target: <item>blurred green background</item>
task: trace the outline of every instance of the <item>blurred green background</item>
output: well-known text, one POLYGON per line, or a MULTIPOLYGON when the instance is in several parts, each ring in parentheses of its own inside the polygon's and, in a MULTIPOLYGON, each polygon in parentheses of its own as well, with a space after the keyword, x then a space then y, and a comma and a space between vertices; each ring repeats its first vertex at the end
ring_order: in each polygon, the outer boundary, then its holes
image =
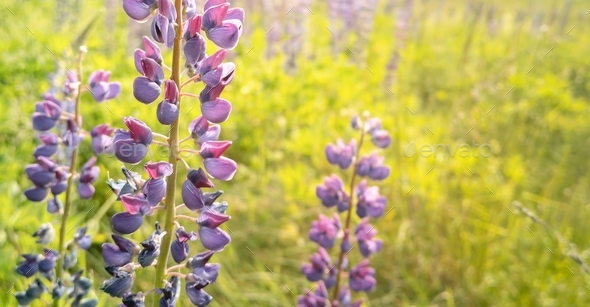
MULTIPOLYGON (((366 110, 381 118, 393 137, 393 144, 384 154, 393 174, 379 186, 393 210, 374 224, 385 244, 383 251, 371 258, 379 282, 375 291, 363 296, 367 306, 588 306, 590 301, 589 277, 567 254, 574 248, 518 212, 510 203, 518 199, 578 247, 582 260, 590 255, 590 189, 589 163, 590 147, 590 15, 587 1, 399 1, 242 1, 232 3, 247 10, 244 36, 231 57, 238 67, 233 83, 223 93, 235 106, 229 120, 222 124, 222 138, 235 142, 227 154, 240 164, 234 181, 219 185, 230 204, 232 243, 213 260, 223 265, 219 281, 206 289, 215 299, 211 306, 291 306, 311 285, 302 277, 299 267, 316 248, 307 238, 310 223, 319 213, 330 214, 315 197, 315 186, 337 169, 327 164, 322 151, 328 142, 355 137, 348 124, 351 116, 366 110), (473 142, 492 146, 491 157, 407 157, 406 146, 447 144, 451 147, 473 142)), ((83 96, 84 129, 106 122, 121 128, 121 117, 131 115, 145 121, 162 134, 168 130, 155 121, 155 104, 146 107, 133 99, 131 86, 135 73, 132 54, 142 33, 149 34, 149 23, 132 26, 118 1, 5 1, 0 9, 0 149, 0 306, 17 306, 12 293, 26 289, 27 281, 13 272, 20 253, 41 252, 31 235, 43 221, 57 224, 58 218, 45 212, 45 204, 28 202, 21 193, 30 185, 22 168, 33 161, 32 152, 38 141, 29 121, 35 103, 49 87, 48 75, 55 71, 58 60, 72 66, 71 43, 91 20, 96 19, 86 42, 89 51, 83 64, 86 74, 100 68, 112 71, 111 79, 123 82, 123 94, 115 100, 97 104, 88 96, 83 96)), ((100 260, 100 246, 110 235, 109 218, 94 219, 92 214, 113 200, 105 181, 108 173, 119 179, 121 162, 100 156, 101 173, 95 197, 89 201, 75 200, 71 227, 90 222, 94 245, 84 257, 98 287, 106 276, 100 260)), ((148 290, 153 284, 153 270, 139 271, 134 290, 148 290)), ((183 100, 182 127, 199 114, 198 106, 185 114, 197 101, 183 100)), ((102 306, 116 306, 116 301, 96 290, 102 306)), ((137 243, 152 232, 148 227, 132 236, 137 243)), ((107 217, 123 209, 120 202, 105 210, 107 217)), ((83 161, 90 157, 88 141, 81 146, 83 161)), ((187 89, 198 94, 202 86, 193 85, 187 89)), ((192 253, 201 248, 198 242, 192 244, 192 253)))

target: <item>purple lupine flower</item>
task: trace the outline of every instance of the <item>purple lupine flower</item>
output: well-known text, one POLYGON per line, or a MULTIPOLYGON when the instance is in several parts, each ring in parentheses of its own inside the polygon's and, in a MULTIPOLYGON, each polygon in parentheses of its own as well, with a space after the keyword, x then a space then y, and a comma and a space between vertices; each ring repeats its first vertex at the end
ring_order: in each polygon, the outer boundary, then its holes
POLYGON ((192 274, 188 274, 186 278, 186 284, 185 289, 191 303, 198 307, 204 307, 208 305, 212 300, 212 296, 205 292, 202 288, 208 284, 203 285, 203 283, 195 278, 192 274))
POLYGON ((158 6, 158 10, 152 23, 151 30, 151 34, 155 41, 164 44, 169 48, 174 45, 175 33, 174 27, 173 25, 176 21, 176 10, 174 4, 171 0, 157 0, 158 6))
POLYGON ((93 196, 95 192, 95 188, 92 184, 97 178, 101 169, 97 166, 95 166, 97 159, 96 157, 92 157, 89 161, 84 164, 80 171, 80 175, 78 188, 78 192, 81 198, 85 199, 89 199, 93 196))
POLYGON ((351 303, 351 295, 350 288, 345 284, 340 291, 338 296, 338 300, 337 300, 332 303, 332 307, 361 307, 363 300, 361 299, 351 303))
POLYGON ((99 103, 110 99, 116 98, 121 92, 121 82, 108 82, 111 72, 102 70, 97 70, 90 75, 89 79, 89 83, 90 91, 94 99, 99 103))
POLYGON ((371 140, 374 145, 380 148, 386 148, 390 146, 391 142, 392 141, 388 131, 380 129, 376 130, 371 133, 371 140))
POLYGON ((207 249, 213 251, 222 251, 231 240, 230 235, 218 227, 219 226, 230 219, 231 217, 213 210, 203 210, 197 219, 197 222, 200 227, 198 231, 201 243, 207 249))
POLYGON ((39 270, 39 261, 43 258, 39 255, 29 254, 23 254, 22 256, 25 260, 19 263, 16 268, 16 272, 20 275, 24 276, 28 278, 32 276, 38 272, 39 270))
POLYGON ((159 302, 159 307, 175 307, 177 303, 178 299, 180 295, 180 279, 176 276, 172 276, 169 280, 165 282, 164 288, 159 289, 157 292, 162 295, 159 302))
POLYGON ((52 299, 58 299, 62 297, 66 290, 66 288, 63 282, 59 279, 58 278, 54 284, 52 291, 52 299))
POLYGON ((61 203, 56 196, 53 197, 48 199, 46 209, 48 210, 46 211, 53 214, 56 213, 61 212, 61 211, 63 207, 61 203))
POLYGON ((331 268, 331 262, 330 257, 325 248, 319 247, 318 252, 311 255, 310 258, 310 264, 306 263, 301 266, 301 270, 308 280, 313 282, 321 280, 324 276, 326 271, 331 268))
POLYGON ((141 60, 144 58, 150 58, 154 60, 158 65, 161 65, 163 61, 160 49, 157 44, 152 41, 146 36, 143 37, 144 48, 145 50, 140 49, 136 49, 134 55, 134 63, 136 68, 139 73, 144 74, 144 71, 141 64, 141 60))
POLYGON ((314 241, 322 247, 328 249, 333 246, 337 236, 338 232, 341 227, 341 223, 338 214, 334 213, 333 217, 331 219, 321 214, 319 215, 319 219, 312 222, 310 231, 309 232, 309 236, 310 240, 314 241))
POLYGON ((67 181, 69 176, 68 172, 62 169, 58 169, 55 173, 55 179, 50 186, 51 193, 55 196, 65 192, 65 191, 67 187, 67 181))
POLYGON ((150 15, 152 6, 154 8, 156 4, 156 0, 123 0, 123 8, 129 17, 137 21, 142 22, 146 21, 150 15))
POLYGON ((146 267, 151 266, 155 259, 159 256, 160 252, 160 248, 161 240, 163 232, 161 230, 160 224, 156 222, 155 226, 156 230, 152 233, 148 239, 141 242, 140 244, 142 248, 138 255, 138 262, 142 267, 146 267))
POLYGON ((213 141, 217 141, 221 133, 221 129, 220 125, 210 125, 206 118, 201 115, 193 120, 189 125, 188 130, 194 140, 198 139, 199 143, 199 146, 202 146, 204 142, 213 141))
POLYGON ((370 224, 368 223, 368 219, 364 218, 357 226, 355 230, 355 233, 361 254, 366 258, 376 253, 381 250, 383 245, 383 241, 379 239, 372 239, 377 234, 377 230, 370 224))
POLYGON ((32 116, 32 121, 33 129, 39 131, 45 131, 49 130, 54 127, 61 116, 61 106, 55 102, 48 100, 46 100, 41 103, 37 103, 35 107, 35 111, 32 116))
POLYGON ((133 93, 135 98, 139 101, 145 104, 149 104, 155 101, 159 96, 161 92, 160 86, 164 80, 164 73, 162 67, 153 58, 145 57, 140 60, 141 70, 144 76, 135 78, 133 85, 133 93))
POLYGON ((111 218, 112 229, 119 233, 126 234, 130 234, 136 231, 142 224, 144 220, 144 216, 149 213, 151 207, 148 200, 142 194, 136 195, 126 194, 119 197, 124 206, 126 211, 114 214, 111 218))
POLYGON ((383 165, 384 158, 378 155, 377 152, 374 152, 370 155, 361 157, 357 164, 356 173, 360 176, 364 177, 368 177, 374 180, 384 180, 389 176, 390 172, 390 167, 383 165))
POLYGON ((118 196, 117 199, 118 201, 122 195, 131 194, 135 194, 137 191, 142 189, 144 184, 146 180, 142 179, 140 174, 133 172, 129 170, 122 166, 122 171, 126 177, 124 181, 120 179, 116 182, 111 178, 108 179, 107 183, 113 192, 118 196))
POLYGON ((142 292, 134 294, 133 293, 125 294, 124 293, 122 300, 122 304, 118 306, 121 307, 145 307, 145 298, 142 292))
POLYGON ((369 292, 373 290, 376 284, 376 281, 374 277, 375 273, 375 270, 369 266, 369 259, 364 259, 356 266, 351 269, 349 275, 349 284, 350 288, 354 291, 361 292, 369 292))
POLYGON ((102 243, 102 255, 105 266, 114 266, 119 267, 125 265, 131 261, 135 254, 139 253, 139 248, 136 244, 129 240, 121 236, 114 234, 110 235, 115 243, 116 244, 106 243, 102 243))
POLYGON ((176 231, 176 240, 173 241, 171 245, 171 253, 173 258, 176 263, 182 263, 188 256, 190 249, 189 250, 188 240, 193 241, 197 239, 197 234, 192 231, 190 233, 186 232, 184 227, 180 226, 176 231))
POLYGON ((184 34, 184 38, 186 41, 183 51, 184 51, 186 62, 185 66, 189 69, 189 77, 195 74, 195 69, 198 63, 206 57, 206 43, 200 32, 202 25, 202 15, 195 15, 187 20, 187 28, 184 34))
POLYGON ((79 131, 78 124, 71 118, 66 121, 66 130, 62 137, 63 142, 65 146, 66 146, 72 150, 76 148, 80 142, 81 139, 78 133, 79 131))
POLYGON ((76 244, 77 245, 81 248, 85 250, 89 249, 92 243, 92 238, 90 235, 86 234, 87 228, 86 226, 77 229, 73 239, 76 244))
POLYGON ((133 271, 133 266, 125 267, 120 268, 112 266, 108 266, 104 269, 113 277, 104 281, 101 290, 107 293, 113 297, 118 297, 122 298, 124 295, 130 291, 133 284, 133 279, 131 273, 126 270, 133 271))
POLYGON ((183 0, 182 3, 183 11, 185 14, 185 16, 183 16, 183 19, 186 20, 193 17, 196 13, 197 8, 196 5, 195 0, 183 0))
POLYGON ((324 185, 320 185, 316 187, 316 196, 321 200, 323 205, 329 208, 337 205, 338 212, 345 212, 348 208, 350 199, 348 195, 344 190, 344 184, 340 178, 336 175, 332 175, 329 177, 325 177, 324 181, 324 185))
POLYGON ((171 80, 166 80, 164 83, 164 100, 158 104, 157 109, 157 118, 160 123, 164 125, 169 125, 178 119, 179 115, 178 103, 179 91, 177 86, 175 82, 171 80))
POLYGON ((115 132, 113 140, 115 155, 119 160, 126 163, 137 164, 147 155, 148 151, 147 147, 153 142, 153 135, 151 129, 143 122, 137 119, 130 117, 125 117, 124 121, 129 130, 127 131, 118 128, 115 132))
POLYGON ((39 262, 39 271, 42 273, 49 274, 53 273, 53 270, 56 265, 56 261, 59 257, 59 253, 56 251, 48 249, 44 249, 44 253, 41 260, 39 262))
POLYGON ((367 182, 364 178, 356 187, 356 193, 358 200, 356 210, 357 215, 361 218, 368 216, 373 218, 377 218, 382 216, 387 202, 387 198, 379 194, 379 187, 377 186, 367 187, 367 182))
POLYGON ((112 140, 111 136, 115 130, 111 128, 108 124, 102 124, 95 127, 90 131, 91 139, 91 146, 94 154, 99 155, 103 153, 109 153, 112 149, 112 140))
POLYGON ((39 138, 43 144, 36 147, 33 155, 36 157, 40 156, 49 157, 53 156, 58 150, 59 138, 58 136, 52 133, 47 132, 43 132, 38 135, 38 139, 39 138))
POLYGON ((307 291, 305 295, 298 296, 297 307, 325 307, 330 306, 329 304, 328 293, 326 287, 323 282, 320 280, 315 291, 307 291))
POLYGON ((231 180, 234 176, 237 170, 237 165, 235 161, 221 155, 229 146, 226 142, 232 143, 228 141, 209 141, 202 144, 200 153, 204 160, 204 167, 208 174, 217 179, 225 181, 231 180))
POLYGON ((337 139, 336 145, 332 144, 327 145, 325 152, 327 159, 330 163, 335 165, 339 165, 341 169, 347 169, 352 163, 355 156, 357 150, 356 145, 356 140, 354 139, 351 140, 347 146, 341 139, 337 139))
MULTIPOLYGON (((198 71, 201 76, 201 79, 208 89, 222 89, 230 83, 233 79, 235 68, 235 64, 230 62, 228 63, 222 63, 226 53, 226 49, 221 49, 199 63, 198 71)), ((201 110, 204 117, 209 121, 213 123, 220 123, 227 120, 231 112, 232 107, 230 102, 221 98, 213 96, 202 95, 203 97, 207 96, 205 100, 201 100, 201 110)))
POLYGON ((349 230, 347 229, 344 230, 344 235, 342 241, 340 245, 340 249, 341 253, 349 254, 347 253, 353 248, 351 243, 350 238, 349 230))
POLYGON ((231 49, 235 48, 242 33, 242 26, 244 19, 244 12, 241 8, 229 9, 229 4, 224 1, 208 0, 205 4, 202 27, 209 39, 219 47, 225 49, 231 49))
POLYGON ((204 206, 203 192, 202 192, 201 188, 213 188, 214 186, 205 173, 200 167, 198 170, 191 169, 187 175, 187 180, 184 181, 181 192, 183 201, 185 205, 189 210, 194 211, 202 209, 204 206))
POLYGON ((144 167, 148 174, 150 178, 144 183, 143 188, 143 192, 148 202, 151 207, 155 206, 161 202, 165 195, 166 189, 166 182, 165 177, 166 177, 172 174, 172 164, 165 162, 147 162, 144 167))

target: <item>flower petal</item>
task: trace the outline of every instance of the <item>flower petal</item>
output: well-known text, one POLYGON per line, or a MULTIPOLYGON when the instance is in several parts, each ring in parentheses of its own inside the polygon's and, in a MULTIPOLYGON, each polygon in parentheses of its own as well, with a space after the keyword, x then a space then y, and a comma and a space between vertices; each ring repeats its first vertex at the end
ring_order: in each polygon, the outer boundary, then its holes
POLYGON ((228 119, 231 112, 232 106, 230 102, 222 98, 218 98, 212 101, 208 101, 201 104, 201 111, 204 117, 209 121, 213 123, 219 123, 223 122, 228 119))
POLYGON ((145 104, 149 104, 153 102, 160 96, 161 90, 160 86, 155 82, 150 81, 147 77, 138 77, 134 79, 133 88, 133 94, 136 99, 140 102, 145 104))
POLYGON ((231 146, 232 142, 230 141, 210 141, 203 143, 199 152, 201 156, 203 159, 214 158, 218 158, 231 146))
POLYGON ((208 38, 216 45, 221 48, 230 50, 235 48, 241 35, 242 29, 242 25, 240 21, 235 19, 223 21, 224 22, 220 26, 213 28, 206 33, 208 38))
POLYGON ((213 177, 217 179, 227 181, 231 180, 234 176, 237 170, 237 166, 236 162, 228 158, 221 156, 223 157, 215 158, 205 159, 204 164, 206 171, 213 177))
POLYGON ((224 248, 231 240, 230 236, 224 231, 218 228, 201 227, 199 230, 199 235, 202 245, 207 249, 214 251, 220 251, 224 249, 224 248))
POLYGON ((129 234, 133 233, 139 229, 142 224, 144 219, 142 214, 132 214, 125 212, 114 214, 111 219, 112 229, 117 232, 123 234, 129 234))
POLYGON ((133 19, 137 21, 145 21, 149 17, 150 13, 150 6, 146 4, 140 0, 123 0, 123 8, 127 15, 133 19))
POLYGON ((80 183, 78 186, 78 193, 82 199, 89 199, 94 195, 95 191, 95 189, 93 185, 89 183, 80 183))

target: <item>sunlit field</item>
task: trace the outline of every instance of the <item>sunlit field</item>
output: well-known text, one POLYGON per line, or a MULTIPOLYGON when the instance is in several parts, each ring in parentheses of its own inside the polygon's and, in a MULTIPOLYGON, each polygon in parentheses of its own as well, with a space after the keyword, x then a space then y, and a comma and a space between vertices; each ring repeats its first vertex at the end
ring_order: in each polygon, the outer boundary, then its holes
MULTIPOLYGON (((232 218, 224 224, 233 241, 213 259, 222 266, 218 280, 206 289, 215 298, 209 306, 296 306, 298 297, 314 286, 301 272, 301 267, 318 248, 308 237, 310 225, 319 213, 331 216, 335 210, 325 208, 316 196, 316 186, 333 173, 351 177, 326 161, 325 147, 339 138, 347 141, 358 136, 350 126, 352 116, 366 112, 381 119, 392 138, 391 146, 381 152, 392 171, 388 179, 376 182, 387 201, 386 214, 372 221, 384 248, 369 259, 378 283, 371 293, 353 293, 353 299, 364 298, 364 306, 590 306, 590 270, 585 263, 590 255, 590 34, 590 2, 578 0, 552 1, 337 0, 233 1, 231 5, 244 8, 246 16, 239 45, 225 57, 236 64, 235 78, 222 94, 233 106, 230 118, 222 124, 221 139, 234 142, 224 154, 239 165, 233 181, 216 181, 232 218)), ((57 85, 52 77, 76 67, 76 56, 81 44, 88 50, 82 65, 85 76, 99 68, 111 71, 111 79, 122 83, 121 95, 98 104, 91 96, 82 96, 80 110, 86 130, 102 123, 124 128, 122 117, 134 116, 164 135, 168 129, 155 119, 157 103, 146 106, 133 97, 133 83, 138 74, 134 65, 134 49, 142 47, 141 36, 150 36, 150 23, 138 25, 123 12, 122 1, 26 1, 6 0, 0 9, 0 245, 0 306, 19 306, 13 294, 25 290, 32 281, 14 272, 22 254, 42 252, 32 235, 42 223, 51 222, 57 231, 62 217, 46 212, 46 202, 29 202, 22 193, 31 186, 24 169, 35 160, 32 154, 39 142, 30 118, 43 94, 57 85)), ((99 289, 107 275, 101 254, 101 244, 111 241, 111 215, 125 210, 107 184, 108 178, 121 179, 121 166, 132 167, 104 154, 97 159, 100 170, 93 199, 73 198, 67 230, 87 225, 93 241, 88 251, 79 250, 76 268, 95 281, 88 297, 97 298, 100 306, 119 306, 121 299, 113 298, 99 289)), ((201 114, 198 99, 182 98, 180 137, 188 136, 188 122, 201 114)), ((154 288, 154 270, 137 270, 133 292, 154 288)), ((151 234, 158 215, 147 217, 143 227, 129 237, 139 243, 151 234)), ((81 164, 93 156, 88 140, 79 146, 81 164)), ((50 306, 51 294, 45 294, 29 306, 50 306)), ((144 162, 168 159, 154 150, 144 162)), ((202 161, 198 155, 187 156, 187 163, 198 166, 202 161)), ((190 243, 191 255, 203 248, 199 241, 190 243)), ((186 89, 198 94, 203 86, 191 83, 186 89)), ((184 293, 176 306, 192 306, 184 293)), ((361 261, 359 252, 351 252, 350 263, 361 261)), ((165 59, 172 56, 171 49, 161 46, 165 59)), ((143 172, 143 162, 133 171, 143 172)), ((177 203, 182 203, 178 184, 177 203)), ((180 183, 187 176, 182 168, 180 183)), ((354 225, 361 219, 352 214, 354 225)), ((204 1, 196 1, 200 12, 204 1)), ((363 146, 364 155, 373 150, 363 146)))

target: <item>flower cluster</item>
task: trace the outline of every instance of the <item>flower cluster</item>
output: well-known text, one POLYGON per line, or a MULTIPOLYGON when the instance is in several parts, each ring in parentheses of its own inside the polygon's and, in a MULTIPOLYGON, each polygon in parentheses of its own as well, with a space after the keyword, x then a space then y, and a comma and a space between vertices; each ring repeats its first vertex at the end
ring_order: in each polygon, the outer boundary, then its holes
MULTIPOLYGON (((40 299, 43 293, 50 292, 55 305, 65 294, 72 300, 72 306, 94 307, 99 302, 94 298, 84 298, 89 292, 92 282, 83 276, 81 271, 71 274, 69 279, 63 276, 64 271, 71 271, 75 269, 78 258, 78 249, 88 250, 92 240, 85 227, 78 229, 71 240, 65 242, 67 233, 65 229, 72 201, 74 183, 76 183, 78 195, 82 199, 91 199, 95 192, 93 184, 98 179, 100 168, 96 166, 97 158, 93 156, 80 167, 78 163, 78 148, 88 133, 83 130, 79 112, 82 93, 89 92, 95 101, 100 102, 117 97, 122 90, 119 82, 109 82, 110 72, 99 70, 92 73, 89 77, 88 84, 80 83, 81 71, 77 75, 68 70, 62 92, 64 97, 60 99, 50 92, 45 93, 42 102, 38 102, 32 115, 32 128, 39 132, 38 137, 41 143, 33 152, 36 163, 25 166, 25 173, 34 186, 23 192, 29 201, 40 202, 47 199, 47 211, 60 216, 61 226, 58 244, 52 244, 55 238, 55 231, 51 223, 43 223, 33 235, 37 238, 36 242, 44 247, 43 254, 22 254, 24 260, 17 264, 16 273, 29 278, 37 275, 49 281, 52 285, 46 286, 41 278, 36 278, 26 291, 16 292, 15 296, 20 306, 27 306, 35 300, 40 299), (59 197, 65 193, 65 206, 59 197)), ((106 124, 94 128, 90 134, 93 151, 97 155, 110 150, 110 136, 112 132, 106 124)), ((86 47, 81 47, 78 60, 79 67, 86 51, 86 47)))
MULTIPOLYGON (((108 183, 125 210, 111 217, 113 243, 103 243, 102 255, 106 271, 113 277, 104 281, 102 290, 114 297, 122 298, 121 307, 144 306, 145 296, 152 292, 160 295, 159 306, 177 306, 183 281, 186 295, 194 306, 207 306, 213 298, 203 289, 217 280, 221 265, 209 262, 214 254, 223 250, 231 241, 230 237, 220 226, 230 219, 227 202, 217 201, 224 191, 206 190, 215 188, 211 178, 226 181, 231 180, 238 169, 236 162, 223 155, 233 142, 218 139, 221 133, 220 123, 228 119, 232 107, 230 102, 220 97, 225 87, 232 81, 236 67, 234 63, 223 63, 228 50, 236 46, 242 31, 244 12, 241 8, 233 8, 224 0, 209 0, 205 2, 203 14, 199 14, 194 0, 173 1, 169 0, 123 0, 123 8, 130 18, 143 22, 153 16, 151 24, 151 38, 143 37, 144 48, 136 50, 134 56, 135 67, 140 74, 133 82, 133 96, 143 104, 150 105, 163 95, 156 108, 156 118, 163 125, 170 125, 168 136, 156 133, 143 121, 131 117, 123 118, 127 129, 115 129, 111 148, 119 161, 136 165, 147 156, 149 145, 163 146, 168 149, 168 161, 148 162, 143 164, 148 178, 143 178, 139 173, 123 168, 124 179, 109 179, 108 183), (188 124, 189 137, 178 139, 181 101, 183 97, 199 99, 202 114, 188 124), (154 266, 156 271, 156 283, 153 289, 135 293, 131 291, 135 276, 135 270, 154 266), (156 223, 152 234, 137 244, 124 236, 140 231, 146 216, 153 215, 163 220, 165 224, 156 223), (181 190, 182 204, 175 204, 175 193, 178 174, 177 163, 183 164, 187 171, 181 190), (191 153, 201 158, 203 167, 194 169, 180 156, 181 152, 191 153), (172 67, 166 66, 159 44, 173 48, 172 67), (184 87, 197 82, 203 82, 205 88, 197 95, 183 92, 184 87), (190 257, 191 251, 190 241, 200 241, 205 250, 190 257), (184 65, 189 79, 181 83, 180 60, 177 56, 184 52, 184 65), (221 48, 207 56, 205 37, 221 48), (179 144, 193 139, 196 149, 178 149, 179 144), (176 214, 181 210, 200 213, 196 216, 176 214), (168 267, 169 254, 177 265, 168 267), (165 77, 165 70, 171 70, 170 80, 165 77), (188 225, 180 225, 182 220, 191 221, 188 225), (180 269, 189 269, 181 274, 180 269)), ((106 130, 98 126, 95 135, 104 135, 106 130)), ((97 147, 104 145, 102 137, 97 142, 97 147)))
MULTIPOLYGON (((51 196, 47 203, 47 210, 52 213, 60 212, 62 204, 57 197, 68 189, 68 179, 75 174, 77 165, 72 165, 74 153, 86 134, 80 126, 81 119, 78 113, 80 95, 85 91, 90 92, 95 100, 99 102, 117 97, 121 91, 121 85, 117 82, 108 82, 110 72, 99 70, 90 74, 88 86, 82 86, 75 75, 71 72, 68 73, 64 88, 64 99, 60 101, 52 93, 45 93, 43 102, 38 102, 35 106, 35 111, 32 116, 32 126, 39 134, 40 145, 36 147, 33 155, 37 163, 26 166, 25 172, 34 186, 23 192, 28 200, 38 202, 45 200, 51 192, 51 196)), ((90 199, 94 194, 94 188, 92 184, 97 178, 99 174, 99 168, 95 166, 96 158, 92 158, 82 166, 77 177, 79 196, 84 199, 90 199)), ((93 150, 97 156, 110 148, 110 135, 112 131, 104 124, 92 129, 91 140, 93 150)))
POLYGON ((371 292, 376 285, 375 270, 369 266, 369 257, 381 250, 383 244, 382 240, 374 238, 378 231, 369 222, 369 218, 380 218, 384 213, 387 199, 379 194, 379 187, 373 186, 369 187, 367 179, 376 180, 385 180, 389 175, 391 169, 383 164, 384 159, 376 151, 368 155, 360 156, 360 150, 366 137, 370 137, 373 144, 380 148, 387 148, 391 142, 390 134, 381 128, 381 121, 377 118, 371 118, 367 115, 362 117, 355 116, 352 121, 352 127, 361 133, 359 143, 354 138, 347 144, 341 140, 327 146, 325 152, 328 162, 344 170, 352 168, 351 185, 352 191, 346 192, 343 181, 336 175, 324 178, 324 184, 316 187, 316 194, 326 208, 330 208, 335 206, 338 212, 347 212, 346 223, 343 225, 337 212, 330 218, 320 214, 319 219, 312 222, 308 238, 319 245, 319 251, 310 257, 310 263, 304 263, 300 269, 309 281, 318 283, 315 292, 309 291, 304 295, 298 297, 298 307, 317 307, 330 306, 357 307, 362 305, 362 299, 351 303, 351 291, 364 292, 371 292), (346 270, 348 266, 347 256, 353 248, 354 237, 363 260, 348 271, 348 284, 339 288, 341 272, 346 270), (350 228, 351 214, 354 207, 360 220, 352 234, 350 228), (341 238, 341 242, 336 249, 337 261, 333 262, 328 251, 336 244, 337 238, 341 238), (335 288, 331 298, 328 293, 328 288, 335 288), (366 177, 357 184, 356 177, 366 177), (356 198, 356 207, 353 202, 356 198))

